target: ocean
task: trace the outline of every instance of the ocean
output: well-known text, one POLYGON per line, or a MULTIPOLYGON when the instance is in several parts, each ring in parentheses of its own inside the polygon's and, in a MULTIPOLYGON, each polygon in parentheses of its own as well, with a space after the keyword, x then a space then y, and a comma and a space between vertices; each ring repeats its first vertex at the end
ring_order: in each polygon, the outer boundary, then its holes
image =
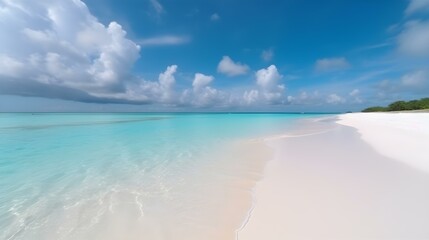
MULTIPOLYGON (((251 139, 257 139, 287 131, 299 120, 324 116, 320 114, 192 114, 100 113, 1 113, 0 121, 0 239, 151 239, 219 239, 224 237, 215 233, 225 221, 220 218, 214 218, 212 214, 219 214, 231 196, 230 192, 236 192, 239 175, 235 175, 229 166, 241 165, 246 159, 222 151, 228 146, 251 139), (232 188, 225 192, 225 186, 232 188)), ((240 191, 251 193, 252 184, 239 187, 240 191)))

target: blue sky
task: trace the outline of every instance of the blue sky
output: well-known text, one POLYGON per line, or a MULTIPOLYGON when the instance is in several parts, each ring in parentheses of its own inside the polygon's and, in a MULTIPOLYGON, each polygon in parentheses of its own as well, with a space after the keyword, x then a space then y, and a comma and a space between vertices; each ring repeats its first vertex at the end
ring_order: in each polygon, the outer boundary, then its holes
POLYGON ((374 105, 384 105, 399 99, 407 100, 429 96, 429 0, 351 1, 330 0, 324 1, 297 0, 271 1, 134 0, 125 1, 109 0, 49 0, 37 2, 0 0, 0 111, 338 111, 357 110, 374 105))

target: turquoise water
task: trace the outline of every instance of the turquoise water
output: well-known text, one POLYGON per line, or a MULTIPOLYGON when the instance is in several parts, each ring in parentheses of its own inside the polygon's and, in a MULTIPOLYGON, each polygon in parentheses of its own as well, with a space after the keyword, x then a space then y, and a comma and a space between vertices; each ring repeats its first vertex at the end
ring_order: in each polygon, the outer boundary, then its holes
POLYGON ((130 212, 147 221, 155 221, 160 216, 168 216, 171 211, 176 211, 177 218, 182 217, 184 222, 190 221, 186 216, 192 212, 192 206, 185 205, 189 199, 198 197, 198 191, 192 191, 192 197, 187 195, 186 189, 198 189, 199 182, 195 178, 206 161, 203 156, 219 145, 242 139, 259 137, 286 131, 296 120, 322 116, 307 114, 75 114, 50 114, 0 113, 0 239, 82 239, 97 236, 97 227, 109 211, 114 213, 116 205, 126 203, 130 205, 130 212))

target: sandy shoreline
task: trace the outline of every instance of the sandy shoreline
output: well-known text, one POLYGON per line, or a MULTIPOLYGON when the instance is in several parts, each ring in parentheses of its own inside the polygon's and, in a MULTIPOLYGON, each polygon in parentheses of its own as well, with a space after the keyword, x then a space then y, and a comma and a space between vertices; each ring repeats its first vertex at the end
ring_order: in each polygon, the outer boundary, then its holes
POLYGON ((381 115, 354 114, 340 115, 339 124, 334 121, 322 121, 309 125, 296 133, 275 137, 266 141, 276 150, 276 157, 266 165, 264 177, 255 187, 255 206, 245 227, 238 232, 238 239, 242 240, 265 239, 322 240, 349 239, 363 240, 382 239, 401 239, 412 240, 429 239, 429 175, 424 168, 426 166, 422 159, 429 159, 428 150, 421 147, 423 142, 429 143, 429 135, 422 123, 429 123, 428 115, 408 113, 404 116, 399 114, 381 115), (311 129, 305 135, 305 129, 311 129), (390 150, 394 145, 395 151, 390 150))
POLYGON ((350 126, 357 129, 363 140, 375 148, 376 151, 382 155, 404 163, 417 169, 425 171, 429 173, 429 152, 427 148, 429 144, 429 113, 357 113, 355 114, 348 114, 342 115, 338 123, 346 126, 350 126))

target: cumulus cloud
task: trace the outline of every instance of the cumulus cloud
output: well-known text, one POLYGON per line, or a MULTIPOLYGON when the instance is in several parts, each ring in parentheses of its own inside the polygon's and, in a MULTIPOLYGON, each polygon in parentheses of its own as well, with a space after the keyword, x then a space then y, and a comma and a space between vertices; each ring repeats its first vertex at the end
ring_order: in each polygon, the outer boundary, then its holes
POLYGON ((327 97, 326 102, 330 104, 336 104, 345 103, 345 99, 342 97, 336 94, 329 94, 327 97))
POLYGON ((320 105, 324 100, 318 90, 314 90, 316 91, 307 92, 309 91, 302 91, 298 94, 294 96, 288 96, 287 99, 289 103, 303 105, 320 105))
POLYGON ((232 106, 228 103, 228 94, 224 92, 214 88, 208 86, 201 89, 197 92, 194 92, 194 94, 193 98, 191 102, 192 105, 198 107, 214 107, 212 106, 221 107, 228 107, 232 106))
POLYGON ((271 104, 278 104, 285 103, 285 98, 284 94, 285 90, 285 86, 283 84, 279 84, 279 82, 283 77, 278 71, 275 65, 270 65, 269 67, 265 68, 259 70, 255 73, 256 83, 259 88, 247 91, 245 91, 243 96, 243 100, 245 104, 251 104, 257 102, 265 102, 271 104))
POLYGON ((271 65, 267 68, 258 70, 255 75, 256 77, 256 83, 264 89, 271 89, 275 87, 278 82, 282 77, 279 73, 275 65, 271 65))
POLYGON ((168 66, 164 73, 159 74, 158 82, 156 87, 152 87, 152 89, 157 89, 156 94, 160 97, 163 102, 170 102, 174 100, 174 86, 176 81, 174 75, 176 73, 177 69, 177 65, 168 66))
POLYGON ((271 49, 263 50, 261 54, 261 58, 265 61, 271 61, 274 56, 274 52, 273 49, 269 48, 271 49))
POLYGON ((194 91, 198 91, 203 88, 210 84, 214 79, 214 77, 212 76, 205 75, 201 73, 196 73, 192 84, 194 91))
POLYGON ((175 84, 175 74, 177 70, 177 65, 170 65, 163 73, 159 74, 158 81, 149 81, 141 79, 138 79, 138 81, 129 82, 126 86, 126 90, 123 92, 110 93, 102 96, 102 97, 109 98, 121 99, 127 103, 141 103, 142 101, 146 103, 159 103, 171 105, 175 105, 175 102, 177 98, 177 95, 174 88, 175 84))
POLYGON ((419 12, 429 11, 429 0, 411 0, 408 6, 405 11, 405 14, 408 15, 410 15, 419 12))
POLYGON ((429 21, 408 21, 405 25, 403 30, 397 38, 398 47, 400 52, 404 54, 409 56, 420 57, 429 56, 429 21))
POLYGON ((220 19, 220 15, 218 13, 214 13, 210 16, 210 20, 213 21, 218 21, 220 19))
MULTIPOLYGON (((238 103, 243 93, 237 93, 234 98, 231 94, 211 86, 214 80, 213 76, 206 75, 199 73, 195 74, 194 80, 191 88, 179 92, 176 88, 176 74, 178 70, 178 65, 170 65, 159 75, 157 80, 149 81, 132 74, 131 70, 140 56, 140 48, 139 44, 127 38, 127 34, 119 23, 112 22, 107 25, 100 23, 90 12, 86 5, 81 0, 67 0, 57 1, 53 0, 35 1, 13 0, 15 1, 4 1, 0 11, 0 94, 9 94, 25 96, 36 96, 50 98, 57 98, 85 102, 143 104, 150 103, 166 105, 190 105, 198 107, 213 106, 231 106, 238 103)), ((233 75, 246 74, 249 69, 247 65, 233 62, 229 57, 225 57, 219 69, 226 74, 233 75)), ((182 42, 181 38, 167 37, 142 40, 141 45, 166 44, 174 44, 182 42)), ((281 86, 268 87, 270 83, 259 89, 261 95, 271 99, 276 98, 270 95, 280 94, 281 86)), ((279 73, 270 75, 277 81, 279 73)))
POLYGON ((210 85, 214 80, 214 76, 207 75, 200 73, 196 73, 194 77, 192 85, 192 89, 188 89, 184 90, 180 98, 180 103, 183 105, 189 105, 200 108, 217 106, 215 107, 226 107, 230 106, 230 100, 229 102, 230 95, 227 93, 212 87, 210 85))
POLYGON ((218 66, 217 71, 224 74, 228 76, 233 76, 242 75, 246 74, 249 70, 249 67, 246 65, 239 62, 235 62, 228 56, 223 56, 223 57, 219 63, 218 66))
POLYGON ((253 104, 258 101, 259 97, 259 91, 257 90, 248 90, 250 91, 245 91, 243 95, 244 104, 249 105, 253 104))
MULTIPOLYGON (((46 92, 38 87, 31 89, 36 86, 50 86, 70 92, 79 92, 94 98, 114 99, 119 96, 126 98, 128 87, 135 80, 130 74, 130 70, 139 57, 140 46, 126 38, 126 33, 118 23, 112 22, 106 26, 99 22, 89 11, 86 5, 78 0, 72 0, 56 1, 52 0, 40 1, 17 1, 5 1, 0 12, 1 25, 0 30, 0 81, 14 85, 15 94, 30 95, 45 97, 46 92)), ((132 99, 140 102, 147 100, 143 93, 140 99, 132 99)), ((73 99, 73 96, 67 97, 73 99)))
POLYGON ((179 45, 188 43, 191 40, 189 36, 181 36, 168 35, 164 36, 160 36, 149 38, 142 39, 138 41, 138 44, 142 46, 154 46, 173 45, 179 45))
POLYGON ((350 63, 343 57, 338 57, 336 58, 328 58, 318 59, 315 64, 315 67, 316 71, 322 72, 335 71, 342 70, 346 69, 350 67, 350 63))

